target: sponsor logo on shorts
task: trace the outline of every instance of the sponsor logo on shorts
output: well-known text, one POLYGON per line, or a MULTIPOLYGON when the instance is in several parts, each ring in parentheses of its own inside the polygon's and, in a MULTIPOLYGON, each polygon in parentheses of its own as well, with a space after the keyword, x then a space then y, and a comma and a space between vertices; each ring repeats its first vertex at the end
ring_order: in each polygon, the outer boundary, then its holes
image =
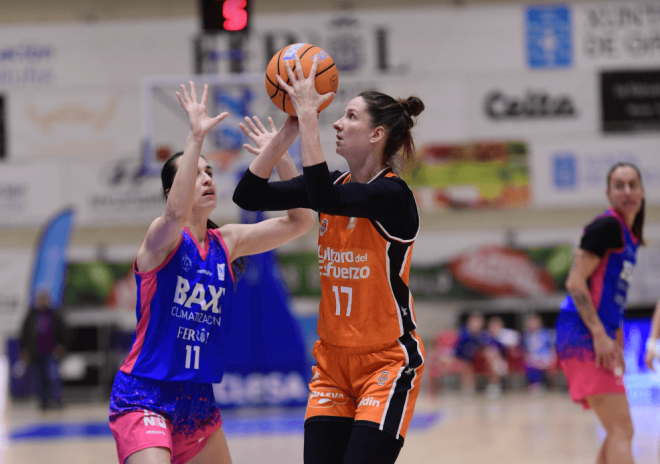
POLYGON ((383 371, 378 377, 377 379, 378 383, 379 386, 383 386, 389 379, 389 372, 387 371, 383 371))
MULTIPOLYGON (((148 427, 153 426, 153 427, 157 426, 166 429, 167 427, 164 417, 160 415, 144 409, 144 416, 143 418, 144 426, 148 427)), ((147 433, 159 433, 157 432, 151 432, 147 431, 147 433)))
POLYGON ((313 378, 312 378, 311 382, 316 382, 320 381, 320 372, 318 371, 317 370, 314 374, 313 378))
POLYGON ((327 390, 311 390, 309 398, 309 407, 316 408, 330 408, 337 404, 340 405, 348 403, 348 396, 344 393, 338 390, 332 389, 327 390))
POLYGON ((374 399, 374 397, 363 397, 358 404, 358 407, 363 406, 367 406, 380 407, 380 401, 374 399))

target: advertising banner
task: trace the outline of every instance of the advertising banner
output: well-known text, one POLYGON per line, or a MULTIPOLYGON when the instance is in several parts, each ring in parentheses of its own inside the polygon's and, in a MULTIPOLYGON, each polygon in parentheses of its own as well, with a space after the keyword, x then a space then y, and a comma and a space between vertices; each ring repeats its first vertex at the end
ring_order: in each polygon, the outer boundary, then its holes
POLYGON ((73 89, 59 90, 55 92, 42 89, 14 94, 11 101, 9 117, 11 121, 12 132, 9 138, 11 145, 11 159, 30 160, 102 159, 115 158, 122 156, 136 156, 140 151, 140 144, 136 137, 139 133, 140 111, 140 103, 135 91, 129 92, 119 89, 99 88, 93 91, 81 91, 73 89))
POLYGON ((33 251, 29 248, 0 248, 0 333, 7 336, 17 334, 28 307, 28 293, 33 251))
POLYGON ((66 202, 62 194, 62 180, 63 168, 54 162, 34 164, 14 164, 3 163, 0 172, 0 227, 23 226, 36 226, 40 225, 66 202))
POLYGON ((660 68, 652 70, 635 70, 602 72, 600 78, 600 84, 602 113, 602 132, 609 133, 660 132, 660 68))
POLYGON ((61 308, 63 301, 67 261, 67 252, 75 215, 73 209, 67 209, 58 213, 45 224, 37 245, 32 273, 29 298, 30 306, 33 307, 38 300, 40 293, 44 292, 48 294, 51 306, 55 308, 61 308))
POLYGON ((551 73, 530 73, 511 75, 497 75, 469 81, 468 113, 473 124, 471 133, 475 137, 500 137, 517 138, 546 135, 553 139, 558 133, 579 136, 583 134, 592 135, 598 132, 597 100, 597 80, 593 73, 585 72, 556 70, 551 73))
POLYGON ((531 167, 534 205, 539 208, 602 206, 606 208, 608 204, 605 192, 607 186, 606 177, 611 166, 620 161, 632 162, 640 168, 644 185, 647 204, 660 204, 660 160, 658 139, 650 138, 611 137, 606 140, 596 140, 576 142, 562 142, 550 144, 532 144, 531 149, 533 154, 531 167))
POLYGON ((428 145, 423 147, 419 154, 419 161, 405 178, 414 193, 420 210, 455 209, 505 208, 526 206, 530 204, 531 196, 528 171, 527 146, 521 142, 493 142, 462 145, 428 145))
MULTIPOLYGON (((517 297, 521 298, 553 296, 564 290, 564 283, 570 267, 572 250, 570 245, 562 245, 527 248, 515 248, 502 245, 483 245, 453 255, 448 260, 429 265, 411 267, 409 287, 415 299, 475 300, 504 297, 517 297)), ((304 297, 320 296, 319 269, 318 257, 314 253, 301 252, 297 253, 280 253, 283 276, 292 295, 304 297)))
POLYGON ((603 69, 603 68, 627 66, 636 67, 647 65, 656 66, 660 57, 660 3, 654 0, 644 1, 594 2, 578 2, 572 5, 575 28, 575 47, 576 65, 603 69))

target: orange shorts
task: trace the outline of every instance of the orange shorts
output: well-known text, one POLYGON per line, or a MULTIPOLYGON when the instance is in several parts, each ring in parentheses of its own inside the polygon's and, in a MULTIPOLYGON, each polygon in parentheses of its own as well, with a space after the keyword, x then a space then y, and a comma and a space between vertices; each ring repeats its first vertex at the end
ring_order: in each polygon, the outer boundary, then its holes
POLYGON ((405 436, 413 414, 417 397, 419 393, 424 365, 424 348, 421 341, 413 331, 403 336, 396 341, 385 345, 364 347, 340 347, 331 345, 320 340, 315 343, 313 353, 317 363, 313 368, 313 377, 309 383, 310 393, 305 422, 334 420, 336 418, 349 418, 354 420, 354 424, 375 427, 392 435, 397 439, 405 436))

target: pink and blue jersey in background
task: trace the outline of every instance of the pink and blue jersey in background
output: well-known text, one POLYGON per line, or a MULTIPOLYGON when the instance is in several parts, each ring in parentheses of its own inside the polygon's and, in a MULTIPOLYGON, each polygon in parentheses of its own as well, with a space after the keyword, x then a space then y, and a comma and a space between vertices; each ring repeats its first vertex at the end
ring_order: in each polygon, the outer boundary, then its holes
MULTIPOLYGON (((592 223, 608 218, 610 222, 614 219, 619 222, 621 238, 613 237, 621 246, 614 248, 607 248, 598 267, 587 283, 592 301, 599 317, 608 335, 614 339, 616 331, 623 326, 623 322, 629 282, 636 259, 638 241, 616 212, 611 209, 601 215, 597 216, 592 223)), ((569 294, 560 306, 561 311, 556 323, 557 343, 556 347, 559 358, 564 359, 575 357, 583 359, 594 359, 594 352, 592 336, 579 314, 571 295, 569 294)))

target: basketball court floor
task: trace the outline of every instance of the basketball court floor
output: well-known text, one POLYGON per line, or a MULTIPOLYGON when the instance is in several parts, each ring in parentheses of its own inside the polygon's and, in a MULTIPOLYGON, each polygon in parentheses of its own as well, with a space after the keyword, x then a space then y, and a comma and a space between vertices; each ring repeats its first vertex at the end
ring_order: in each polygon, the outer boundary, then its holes
MULTIPOLYGON (((414 419, 398 464, 593 464, 603 434, 593 414, 570 402, 566 393, 550 393, 536 398, 522 392, 505 394, 496 400, 479 395, 470 397, 449 393, 434 396, 422 395, 418 402, 414 419)), ((114 442, 107 426, 107 403, 71 404, 61 410, 41 412, 33 402, 8 402, 5 407, 1 429, 2 439, 3 463, 18 464, 113 464, 117 462, 114 442)), ((226 411, 223 416, 234 464, 302 464, 303 435, 302 430, 303 410, 226 411)), ((637 464, 657 463, 658 437, 660 433, 660 420, 657 406, 634 406, 632 410, 636 429, 634 451, 637 464)))

